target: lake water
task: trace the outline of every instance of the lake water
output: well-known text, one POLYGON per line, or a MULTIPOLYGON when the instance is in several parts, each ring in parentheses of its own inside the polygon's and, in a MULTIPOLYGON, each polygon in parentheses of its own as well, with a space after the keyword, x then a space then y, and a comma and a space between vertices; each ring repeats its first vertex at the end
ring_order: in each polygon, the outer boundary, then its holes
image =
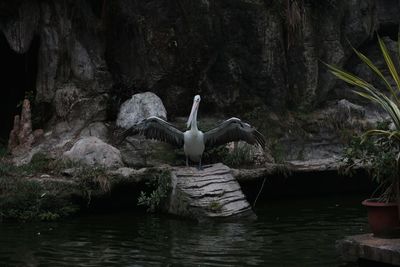
POLYGON ((367 232, 365 211, 360 204, 363 197, 354 196, 350 197, 330 196, 325 197, 284 200, 262 200, 255 209, 259 219, 253 223, 238 223, 204 224, 156 215, 128 212, 103 215, 88 215, 53 223, 0 223, 0 266, 175 266, 341 266, 342 264, 335 251, 335 241, 347 235, 363 233, 367 232))

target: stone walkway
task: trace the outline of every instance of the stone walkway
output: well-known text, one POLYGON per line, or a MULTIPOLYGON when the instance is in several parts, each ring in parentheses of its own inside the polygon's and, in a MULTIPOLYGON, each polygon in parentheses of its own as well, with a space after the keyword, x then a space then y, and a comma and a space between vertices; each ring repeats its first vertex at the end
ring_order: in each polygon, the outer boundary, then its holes
POLYGON ((349 236, 337 242, 337 250, 341 255, 344 261, 351 262, 355 262, 359 259, 371 260, 372 261, 400 266, 400 239, 389 239, 377 238, 370 234, 363 234, 361 235, 349 236))

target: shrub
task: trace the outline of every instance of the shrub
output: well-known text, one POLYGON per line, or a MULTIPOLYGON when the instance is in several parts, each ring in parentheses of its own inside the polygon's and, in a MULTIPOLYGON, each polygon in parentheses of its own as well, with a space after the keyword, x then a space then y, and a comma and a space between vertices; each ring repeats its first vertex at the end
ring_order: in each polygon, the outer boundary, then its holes
POLYGON ((38 181, 25 179, 16 177, 0 177, 0 219, 14 219, 26 221, 29 220, 52 220, 70 215, 76 212, 78 208, 75 204, 65 199, 51 193, 44 189, 38 181))
MULTIPOLYGON (((374 65, 372 61, 356 49, 353 49, 356 54, 370 69, 380 80, 382 83, 378 85, 386 89, 386 93, 363 79, 331 65, 327 65, 331 72, 335 76, 356 88, 353 92, 358 95, 377 105, 388 114, 394 126, 393 129, 384 129, 378 128, 370 130, 364 133, 360 139, 355 142, 346 150, 345 159, 348 169, 355 166, 354 158, 357 158, 362 164, 366 164, 372 172, 374 178, 379 182, 383 192, 381 196, 382 201, 387 202, 396 200, 399 201, 400 189, 399 187, 400 169, 400 101, 399 97, 400 91, 400 78, 395 65, 385 44, 382 39, 378 35, 378 42, 389 73, 392 79, 391 81, 374 65)), ((400 56, 400 42, 399 40, 398 51, 398 56, 400 56)))
POLYGON ((168 171, 162 171, 161 173, 155 174, 151 176, 148 182, 146 182, 146 186, 151 190, 150 194, 143 191, 142 190, 138 199, 138 205, 146 206, 148 212, 154 212, 160 209, 162 204, 167 198, 169 192, 171 188, 171 173, 168 171))
POLYGON ((236 147, 231 151, 224 145, 209 149, 204 152, 202 162, 221 162, 226 165, 232 167, 241 167, 248 166, 253 164, 253 160, 250 146, 246 144, 247 145, 241 145, 236 147))

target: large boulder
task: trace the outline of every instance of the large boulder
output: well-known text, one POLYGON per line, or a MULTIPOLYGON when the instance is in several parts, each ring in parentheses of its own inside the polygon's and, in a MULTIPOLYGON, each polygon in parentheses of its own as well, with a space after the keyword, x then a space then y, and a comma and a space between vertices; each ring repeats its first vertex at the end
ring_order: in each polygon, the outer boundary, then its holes
POLYGON ((123 165, 120 151, 116 148, 104 142, 98 138, 93 136, 80 139, 76 142, 70 150, 64 153, 64 157, 73 161, 78 161, 90 165, 98 165, 106 167, 119 167, 123 165))
MULTIPOLYGON (((174 164, 175 156, 170 146, 164 143, 150 140, 146 140, 142 137, 138 136, 130 136, 121 144, 120 149, 124 163, 132 167, 154 166, 164 163, 174 164)), ((160 98, 152 92, 146 92, 133 95, 132 98, 123 103, 121 106, 116 123, 119 127, 127 129, 143 120, 151 116, 155 116, 166 119, 167 115, 166 110, 160 98)))
POLYGON ((133 95, 132 98, 124 102, 121 106, 116 122, 118 127, 126 128, 130 128, 135 124, 151 116, 156 116, 161 118, 166 119, 167 113, 165 108, 161 100, 158 96, 150 92, 146 92, 133 95))

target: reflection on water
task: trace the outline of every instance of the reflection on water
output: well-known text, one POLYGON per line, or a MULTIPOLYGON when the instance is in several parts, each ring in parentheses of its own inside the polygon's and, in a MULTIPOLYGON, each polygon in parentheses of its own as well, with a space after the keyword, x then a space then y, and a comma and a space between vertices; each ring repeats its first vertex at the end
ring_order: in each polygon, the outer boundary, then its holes
POLYGON ((338 266, 342 264, 335 253, 335 240, 347 235, 365 232, 366 220, 364 211, 359 204, 362 197, 343 198, 339 197, 284 201, 269 200, 255 209, 260 219, 254 223, 199 224, 194 222, 141 214, 127 214, 95 215, 54 223, 28 223, 24 224, 6 223, 0 224, 0 258, 1 266, 135 266, 161 265, 242 266, 338 266))

